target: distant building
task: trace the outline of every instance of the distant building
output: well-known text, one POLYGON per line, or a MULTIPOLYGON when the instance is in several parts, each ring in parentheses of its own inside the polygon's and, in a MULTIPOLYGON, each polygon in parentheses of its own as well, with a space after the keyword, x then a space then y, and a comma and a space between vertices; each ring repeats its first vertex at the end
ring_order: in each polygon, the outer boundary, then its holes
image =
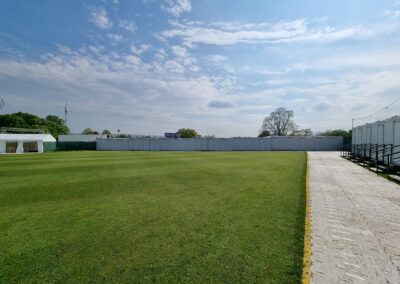
POLYGON ((46 151, 55 149, 56 145, 56 139, 52 135, 48 134, 12 134, 6 133, 8 134, 0 134, 0 153, 19 153, 36 152, 41 153, 46 151))

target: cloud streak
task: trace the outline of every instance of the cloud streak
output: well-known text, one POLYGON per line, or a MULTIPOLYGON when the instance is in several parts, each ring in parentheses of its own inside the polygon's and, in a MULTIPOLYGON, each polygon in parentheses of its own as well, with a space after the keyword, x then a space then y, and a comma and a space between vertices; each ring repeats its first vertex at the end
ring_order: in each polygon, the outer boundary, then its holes
POLYGON ((209 107, 214 108, 233 108, 235 104, 229 101, 213 100, 208 104, 209 107))
POLYGON ((242 24, 235 22, 219 22, 208 24, 200 22, 190 22, 186 23, 172 22, 172 29, 166 30, 160 34, 160 38, 166 40, 176 38, 180 38, 186 46, 191 46, 195 44, 222 45, 232 45, 241 43, 248 44, 273 43, 308 42, 330 42, 353 38, 360 38, 372 35, 372 32, 362 27, 352 27, 338 30, 329 26, 314 28, 310 28, 310 21, 306 19, 298 19, 298 20, 273 24, 267 23, 254 23, 242 24))
POLYGON ((135 33, 137 29, 137 26, 135 22, 134 21, 124 20, 120 20, 119 22, 119 26, 124 29, 132 33, 135 33))

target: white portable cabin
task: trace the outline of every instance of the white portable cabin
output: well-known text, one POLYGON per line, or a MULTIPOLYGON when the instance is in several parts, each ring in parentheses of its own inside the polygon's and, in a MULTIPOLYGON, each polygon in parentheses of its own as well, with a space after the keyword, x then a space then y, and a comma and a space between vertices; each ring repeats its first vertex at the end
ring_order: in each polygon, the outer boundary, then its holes
MULTIPOLYGON (((370 123, 353 128, 352 142, 354 145, 365 144, 393 145, 395 149, 394 153, 399 151, 400 139, 400 116, 395 116, 388 119, 383 120, 370 123)), ((383 153, 381 151, 378 159, 382 160, 383 153)), ((400 157, 400 154, 394 154, 394 158, 400 157)), ((398 158, 395 163, 400 165, 398 158)))
POLYGON ((36 152, 40 153, 44 152, 44 143, 55 143, 56 139, 52 135, 48 134, 0 134, 0 153, 17 153, 32 152, 36 152))
POLYGON ((366 124, 353 128, 353 144, 387 144, 400 145, 400 116, 394 116, 394 117, 381 121, 366 124))

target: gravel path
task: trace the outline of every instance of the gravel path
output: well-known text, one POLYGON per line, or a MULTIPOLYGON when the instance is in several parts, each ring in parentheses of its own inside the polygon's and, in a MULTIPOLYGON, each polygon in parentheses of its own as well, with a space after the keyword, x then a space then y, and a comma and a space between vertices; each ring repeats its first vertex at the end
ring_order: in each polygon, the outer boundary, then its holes
POLYGON ((309 164, 311 204, 312 248, 311 265, 312 283, 400 283, 400 186, 340 157, 337 152, 309 152, 309 164))

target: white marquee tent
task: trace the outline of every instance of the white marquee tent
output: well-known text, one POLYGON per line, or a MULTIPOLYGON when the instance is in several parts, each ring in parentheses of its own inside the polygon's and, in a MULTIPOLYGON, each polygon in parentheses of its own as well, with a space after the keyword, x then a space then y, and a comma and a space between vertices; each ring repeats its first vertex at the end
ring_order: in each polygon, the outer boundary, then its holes
POLYGON ((52 135, 48 134, 0 134, 0 153, 16 153, 33 152, 37 152, 41 153, 44 152, 44 143, 55 143, 56 139, 52 135))

